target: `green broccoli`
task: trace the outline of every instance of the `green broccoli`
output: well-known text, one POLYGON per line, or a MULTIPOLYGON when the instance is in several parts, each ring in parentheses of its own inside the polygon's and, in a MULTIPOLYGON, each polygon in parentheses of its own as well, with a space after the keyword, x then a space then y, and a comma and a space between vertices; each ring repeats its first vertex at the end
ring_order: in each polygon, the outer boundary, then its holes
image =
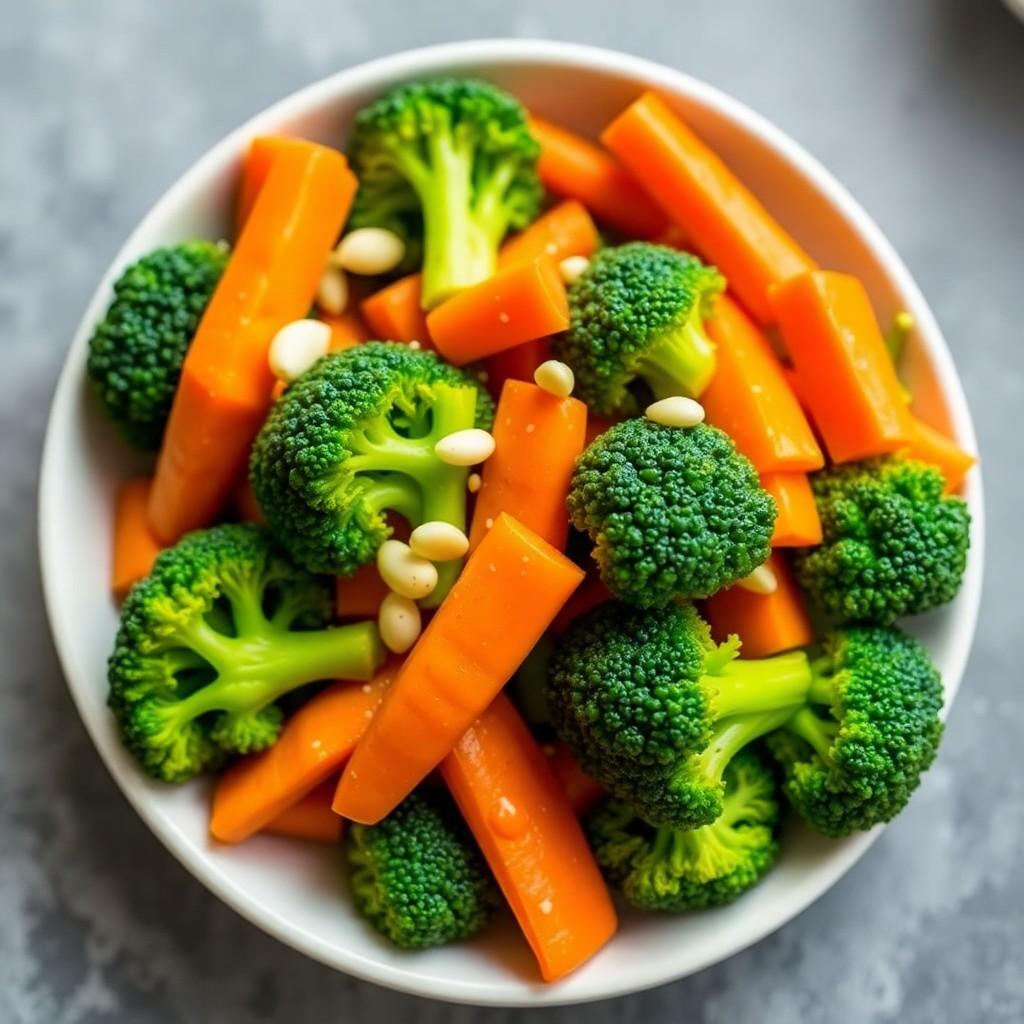
POLYGON ((770 766, 749 749, 737 753, 724 772, 723 812, 714 823, 692 830, 652 827, 624 802, 609 799, 589 816, 586 828, 597 860, 611 883, 620 889, 629 903, 641 909, 680 912, 722 905, 734 901, 763 877, 776 861, 779 851, 777 836, 779 809, 776 783, 770 766))
POLYGON ((184 358, 200 320, 228 260, 227 246, 206 241, 194 241, 155 250, 128 267, 114 284, 114 298, 90 339, 87 370, 101 403, 124 437, 135 447, 149 452, 159 448, 172 404, 184 358))
POLYGON ((656 400, 680 394, 699 396, 709 384, 715 369, 715 347, 704 331, 703 318, 709 316, 714 298, 726 285, 719 272, 688 253, 645 242, 635 242, 599 251, 569 290, 570 328, 552 341, 555 355, 573 368, 576 378, 576 393, 597 415, 636 414, 642 407, 633 384, 643 382, 656 400))
POLYGON ((221 764, 227 754, 256 752, 275 743, 284 714, 275 702, 300 685, 330 678, 369 680, 384 658, 375 623, 368 622, 323 629, 333 610, 331 585, 294 567, 277 553, 268 531, 252 524, 230 524, 192 533, 159 555, 149 576, 132 589, 122 608, 120 626, 109 662, 109 702, 126 746, 150 775, 167 782, 180 783, 221 764))
MULTIPOLYGON (((391 535, 386 513, 397 512, 413 526, 440 519, 464 530, 468 468, 444 463, 433 451, 438 440, 450 433, 473 427, 490 428, 494 403, 475 379, 439 360, 435 355, 395 343, 371 342, 325 357, 290 386, 272 410, 255 443, 250 468, 252 488, 270 526, 294 559, 309 570, 347 576, 374 559, 379 546, 391 535)), ((459 572, 459 561, 439 565, 439 584, 426 603, 438 603, 459 572)))
POLYGON ((952 600, 958 592, 966 566, 970 529, 970 514, 964 500, 942 494, 946 483, 939 469, 899 456, 889 456, 829 467, 811 478, 822 526, 823 544, 798 552, 795 564, 797 578, 813 599, 834 621, 890 624, 900 616, 922 612, 952 600))
POLYGON ((385 937, 401 948, 418 949, 445 944, 472 936, 482 928, 499 902, 496 887, 470 835, 448 802, 424 791, 411 794, 385 819, 373 826, 355 824, 350 828, 347 849, 351 886, 357 910, 385 937))
POLYGON ((617 424, 594 440, 579 458, 566 501, 573 527, 589 533, 603 581, 616 596, 642 606, 662 604, 676 597, 706 597, 748 575, 767 559, 777 510, 773 499, 760 486, 756 471, 722 430, 705 425, 684 429, 659 425, 642 417, 617 424))
POLYGON ((499 245, 508 230, 524 228, 538 213, 543 193, 536 171, 539 147, 529 130, 524 109, 517 99, 483 81, 441 79, 402 85, 358 112, 350 142, 350 158, 360 182, 350 225, 389 227, 414 245, 422 238, 422 303, 428 309, 455 292, 493 275, 499 245))

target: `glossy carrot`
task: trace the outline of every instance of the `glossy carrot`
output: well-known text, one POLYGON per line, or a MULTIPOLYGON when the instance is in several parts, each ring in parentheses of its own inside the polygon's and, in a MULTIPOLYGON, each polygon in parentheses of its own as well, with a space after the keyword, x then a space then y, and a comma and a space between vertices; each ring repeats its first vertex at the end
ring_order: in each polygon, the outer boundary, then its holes
POLYGON ((617 420, 591 414, 588 418, 586 437, 586 445, 588 446, 597 437, 604 433, 614 425, 617 420))
POLYGON ((339 620, 377 618, 381 604, 390 590, 380 576, 375 563, 361 566, 350 578, 336 580, 336 613, 339 620))
POLYGON ((285 323, 307 315, 331 247, 347 215, 357 184, 339 152, 310 143, 283 148, 274 160, 186 356, 157 465, 149 503, 149 520, 156 536, 170 544, 189 530, 215 522, 243 469, 251 444, 269 408, 274 380, 266 357, 273 336, 285 323))
POLYGON ((717 345, 717 365, 711 384, 700 396, 708 421, 726 431, 759 472, 812 471, 824 466, 824 458, 808 422, 783 373, 780 362, 760 330, 728 296, 722 295, 716 301, 714 316, 706 322, 707 331, 717 345))
POLYGON ((332 811, 331 802, 336 784, 334 778, 329 778, 296 802, 282 811, 263 828, 263 832, 286 837, 326 843, 339 843, 342 836, 344 820, 332 811))
POLYGON ((584 772, 569 747, 563 741, 557 740, 552 744, 544 746, 543 751, 553 771, 577 816, 582 817, 603 799, 607 791, 603 786, 584 772))
POLYGON ((358 308, 352 306, 339 315, 320 313, 320 319, 330 327, 331 335, 329 346, 329 352, 337 352, 345 350, 370 339, 371 335, 370 329, 360 314, 358 308))
POLYGON ((527 228, 504 243, 499 253, 498 265, 501 269, 547 255, 558 261, 571 256, 589 257, 600 245, 600 239, 594 222, 584 206, 576 200, 568 200, 560 203, 540 216, 527 228))
POLYGON ((616 933, 617 919, 608 891, 568 799, 524 722, 504 695, 499 695, 469 728, 442 763, 441 772, 536 957, 543 979, 550 983, 570 973, 596 953, 616 933))
POLYGON ((901 386, 864 287, 856 277, 832 272, 814 272, 793 277, 772 291, 771 302, 816 427, 822 437, 832 461, 840 464, 905 448, 913 436, 901 386))
POLYGON ((271 166, 279 154, 290 148, 301 147, 306 144, 302 140, 284 136, 258 136, 253 138, 243 159, 236 206, 235 235, 239 235, 255 203, 256 198, 266 179, 271 166))
POLYGON ((774 473, 760 475, 761 485, 774 499, 779 510, 771 542, 772 547, 791 547, 812 546, 822 543, 822 529, 812 489, 807 475, 803 473, 774 473))
POLYGON ((426 317, 421 305, 421 274, 413 274, 401 278, 385 286, 361 302, 360 310, 375 339, 402 342, 418 341, 425 347, 431 347, 430 334, 426 317))
POLYGON ((597 217, 630 236, 650 240, 664 230, 667 220, 664 213, 629 171, 607 151, 578 135, 533 115, 530 119, 531 130, 542 148, 537 170, 545 186, 554 193, 579 200, 597 217))
POLYGON ((568 305, 565 287, 556 264, 550 257, 546 256, 524 263, 505 268, 492 277, 451 297, 433 309, 427 316, 428 330, 436 348, 445 359, 457 365, 462 365, 523 343, 564 330, 568 327, 568 305))
POLYGON ((334 801, 335 812, 370 825, 384 817, 437 765, 518 668, 584 574, 560 552, 507 515, 502 514, 469 558, 462 572, 416 644, 342 776, 334 801))
POLYGON ((946 479, 946 493, 954 493, 959 491, 968 472, 977 461, 976 457, 960 448, 956 443, 934 428, 911 414, 911 420, 913 435, 912 440, 906 452, 908 456, 930 464, 941 470, 946 479))
POLYGON ((742 640, 741 656, 745 658, 760 658, 809 645, 814 642, 815 636, 803 596, 795 582, 784 558, 775 552, 767 562, 777 579, 777 589, 771 594, 758 594, 738 586, 732 586, 716 593, 704 603, 704 612, 716 642, 723 642, 733 633, 742 640))
POLYGON ((365 732, 384 694, 396 673, 399 662, 388 661, 370 683, 343 682, 334 684, 312 698, 287 721, 276 744, 264 751, 235 761, 218 778, 214 793, 210 826, 211 835, 223 842, 240 842, 264 828, 282 812, 326 780, 335 776, 365 732))
POLYGON ((505 383, 497 406, 492 433, 495 441, 495 452, 484 464, 469 536, 471 552, 479 545, 502 512, 506 512, 557 549, 564 549, 568 531, 568 517, 565 502, 576 460, 584 448, 587 414, 586 405, 573 397, 561 399, 532 383, 510 380, 505 383))
POLYGON ((506 349, 491 356, 484 360, 484 368, 487 375, 486 385, 492 396, 497 400, 506 381, 513 380, 533 382, 535 370, 544 362, 552 358, 550 339, 543 337, 506 349))
POLYGON ((747 308, 761 323, 773 323, 773 315, 767 296, 770 287, 816 267, 815 263, 723 162, 656 94, 649 92, 641 96, 605 129, 601 138, 709 260, 719 268, 747 308))
POLYGON ((162 546, 149 527, 147 508, 151 481, 147 478, 133 478, 123 483, 118 489, 115 506, 111 586, 116 598, 123 598, 134 584, 149 574, 153 564, 162 546))
POLYGON ((568 600, 556 616, 551 625, 551 631, 556 637, 561 636, 573 621, 600 604, 614 597, 597 575, 590 575, 568 600))

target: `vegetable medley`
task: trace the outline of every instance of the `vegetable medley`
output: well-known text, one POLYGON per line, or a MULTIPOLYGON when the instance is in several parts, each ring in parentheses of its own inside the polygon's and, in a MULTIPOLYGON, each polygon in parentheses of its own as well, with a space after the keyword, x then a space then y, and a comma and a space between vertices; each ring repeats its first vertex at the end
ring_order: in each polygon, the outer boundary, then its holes
POLYGON ((357 114, 347 152, 296 138, 255 138, 242 165, 234 243, 194 239, 147 254, 123 273, 89 347, 88 371, 97 397, 128 443, 156 455, 152 476, 127 481, 116 498, 113 582, 122 617, 109 664, 109 705, 126 747, 149 776, 173 785, 216 771, 210 829, 217 841, 237 844, 260 832, 342 845, 354 908, 386 939, 408 950, 468 939, 504 904, 510 907, 548 982, 572 972, 612 938, 617 924, 611 892, 638 909, 679 914, 736 901, 774 866, 787 816, 835 838, 888 821, 904 808, 941 742, 942 683, 924 648, 894 623, 954 599, 967 563, 970 515, 957 493, 974 459, 917 416, 898 374, 899 350, 913 322, 902 312, 885 338, 859 280, 820 267, 656 94, 641 95, 592 142, 527 113, 517 99, 482 81, 447 79, 401 85, 357 114))

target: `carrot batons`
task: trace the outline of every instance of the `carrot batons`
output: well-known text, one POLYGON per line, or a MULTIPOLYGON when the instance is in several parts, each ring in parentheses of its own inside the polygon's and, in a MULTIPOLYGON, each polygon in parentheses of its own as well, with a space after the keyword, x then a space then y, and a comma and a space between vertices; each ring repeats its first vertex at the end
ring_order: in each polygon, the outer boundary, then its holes
POLYGON ((584 138, 535 116, 530 116, 530 129, 541 145, 538 172, 545 186, 554 193, 580 200, 595 216, 629 235, 647 239, 654 238, 663 232, 667 223, 667 217, 635 178, 609 153, 584 138))
POLYGON ((427 317, 428 330, 436 348, 445 359, 457 365, 462 365, 514 346, 564 330, 568 327, 569 318, 566 291, 557 266, 551 257, 546 256, 501 270, 494 276, 449 298, 430 312, 427 317))
POLYGON ((340 352, 370 339, 370 330, 356 308, 349 308, 340 314, 334 315, 323 313, 319 314, 321 320, 329 326, 331 330, 329 345, 329 352, 340 352))
POLYGON ((502 514, 482 540, 410 654, 342 776, 334 801, 335 812, 370 825, 384 817, 439 763, 517 669, 581 579, 584 573, 563 555, 510 516, 502 514))
POLYGON ((163 547, 149 528, 147 506, 151 483, 148 478, 133 478, 121 485, 116 496, 111 585, 116 598, 123 598, 134 584, 149 574, 153 563, 163 547))
POLYGON ((552 358, 550 340, 545 337, 532 340, 494 354, 484 361, 484 366, 487 376, 486 385, 493 397, 498 398, 506 381, 513 380, 532 382, 537 368, 544 362, 552 358))
POLYGON ((561 739, 548 746, 542 748, 550 766, 578 817, 582 817, 603 799, 607 791, 603 786, 584 772, 569 747, 561 739))
POLYGON ((149 520, 156 536, 170 544, 189 530, 210 524, 222 509, 245 464, 253 438, 261 426, 271 400, 273 380, 267 361, 268 346, 279 327, 308 313, 329 252, 348 213, 357 183, 340 153, 310 142, 282 148, 274 159, 187 354, 158 462, 149 501, 149 520))
POLYGON ((608 891, 568 799, 524 722, 504 695, 499 695, 473 724, 442 763, 441 772, 536 957, 544 980, 552 982, 570 973, 596 953, 616 933, 617 919, 608 891))
POLYGON ((582 204, 574 200, 566 200, 544 213, 523 231, 506 241, 499 252, 498 264, 499 270, 546 255, 560 261, 570 256, 589 256, 599 247, 600 239, 592 218, 582 204))
POLYGON ((561 636, 575 619, 585 614, 603 602, 613 599, 613 595, 597 575, 590 575, 580 587, 575 591, 556 616, 551 625, 551 631, 555 637, 561 636))
POLYGON ((327 843, 338 843, 342 836, 344 820, 332 811, 331 802, 336 783, 334 779, 329 778, 314 789, 278 814, 263 828, 263 832, 287 837, 327 843))
POLYGON ((421 275, 417 273, 400 278, 375 292, 361 303, 360 310, 375 340, 387 340, 401 342, 419 341, 425 347, 430 347, 430 335, 426 317, 421 305, 421 275))
POLYGON ((568 518, 565 501, 576 459, 583 449, 586 429, 587 407, 572 397, 562 399, 531 383, 509 379, 505 384, 497 406, 493 430, 496 449, 484 465, 469 537, 471 551, 477 547, 502 512, 506 512, 557 549, 564 549, 568 530, 568 518))
POLYGON ((906 452, 908 456, 930 464, 938 468, 946 478, 946 489, 949 494, 959 491, 968 472, 977 461, 976 457, 963 450, 953 441, 931 426, 911 414, 911 422, 913 434, 911 442, 906 452))
POLYGON ((814 269, 816 264, 709 147, 708 148, 656 94, 649 92, 640 97, 604 130, 602 139, 694 243, 697 249, 720 269, 737 295, 761 323, 773 323, 773 313, 768 301, 768 288, 798 274, 814 269))
POLYGON ((274 160, 285 150, 308 145, 303 140, 285 136, 257 136, 252 139, 243 160, 236 207, 235 232, 236 236, 240 233, 255 203, 256 198, 264 183, 274 160))
POLYGON ((779 510, 771 542, 772 547, 794 547, 813 546, 822 543, 822 529, 810 481, 805 473, 774 473, 761 475, 760 484, 774 499, 779 510))
POLYGON ((381 603, 390 591, 382 579, 375 562, 361 567, 350 577, 336 580, 336 615, 341 620, 374 618, 378 616, 381 603))
POLYGON ((793 277, 772 291, 771 300, 788 352, 794 364, 812 417, 832 460, 840 464, 905 448, 914 438, 901 386, 864 287, 856 277, 832 272, 814 272, 793 277))

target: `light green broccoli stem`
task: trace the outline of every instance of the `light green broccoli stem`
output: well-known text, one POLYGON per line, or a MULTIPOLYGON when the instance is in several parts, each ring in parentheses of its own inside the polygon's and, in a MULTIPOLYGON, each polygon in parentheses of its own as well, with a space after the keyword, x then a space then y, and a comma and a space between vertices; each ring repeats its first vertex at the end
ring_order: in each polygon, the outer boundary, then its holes
POLYGON ((907 342, 916 325, 912 315, 906 311, 900 311, 894 316, 891 326, 885 337, 886 345, 893 363, 898 366, 901 360, 907 342))
POLYGON ((695 303, 692 311, 683 323, 664 332, 660 338, 643 352, 634 365, 635 372, 644 379, 657 400, 682 394, 698 398, 710 383, 716 369, 716 346, 705 332, 699 303, 695 303))
POLYGON ((749 715, 796 708, 804 703, 814 680, 811 664, 806 654, 800 650, 767 658, 746 660, 737 658, 729 661, 720 668, 702 677, 702 683, 711 695, 711 709, 715 720, 721 721, 737 715, 749 715))
POLYGON ((822 719, 808 706, 797 711, 784 725, 787 730, 808 744, 826 765, 832 764, 831 749, 838 732, 838 722, 822 719))
POLYGON ((716 784, 721 784, 726 769, 733 758, 746 746, 765 735, 787 724, 794 717, 793 705, 778 710, 737 716, 719 723, 705 749, 699 756, 702 777, 716 784))

